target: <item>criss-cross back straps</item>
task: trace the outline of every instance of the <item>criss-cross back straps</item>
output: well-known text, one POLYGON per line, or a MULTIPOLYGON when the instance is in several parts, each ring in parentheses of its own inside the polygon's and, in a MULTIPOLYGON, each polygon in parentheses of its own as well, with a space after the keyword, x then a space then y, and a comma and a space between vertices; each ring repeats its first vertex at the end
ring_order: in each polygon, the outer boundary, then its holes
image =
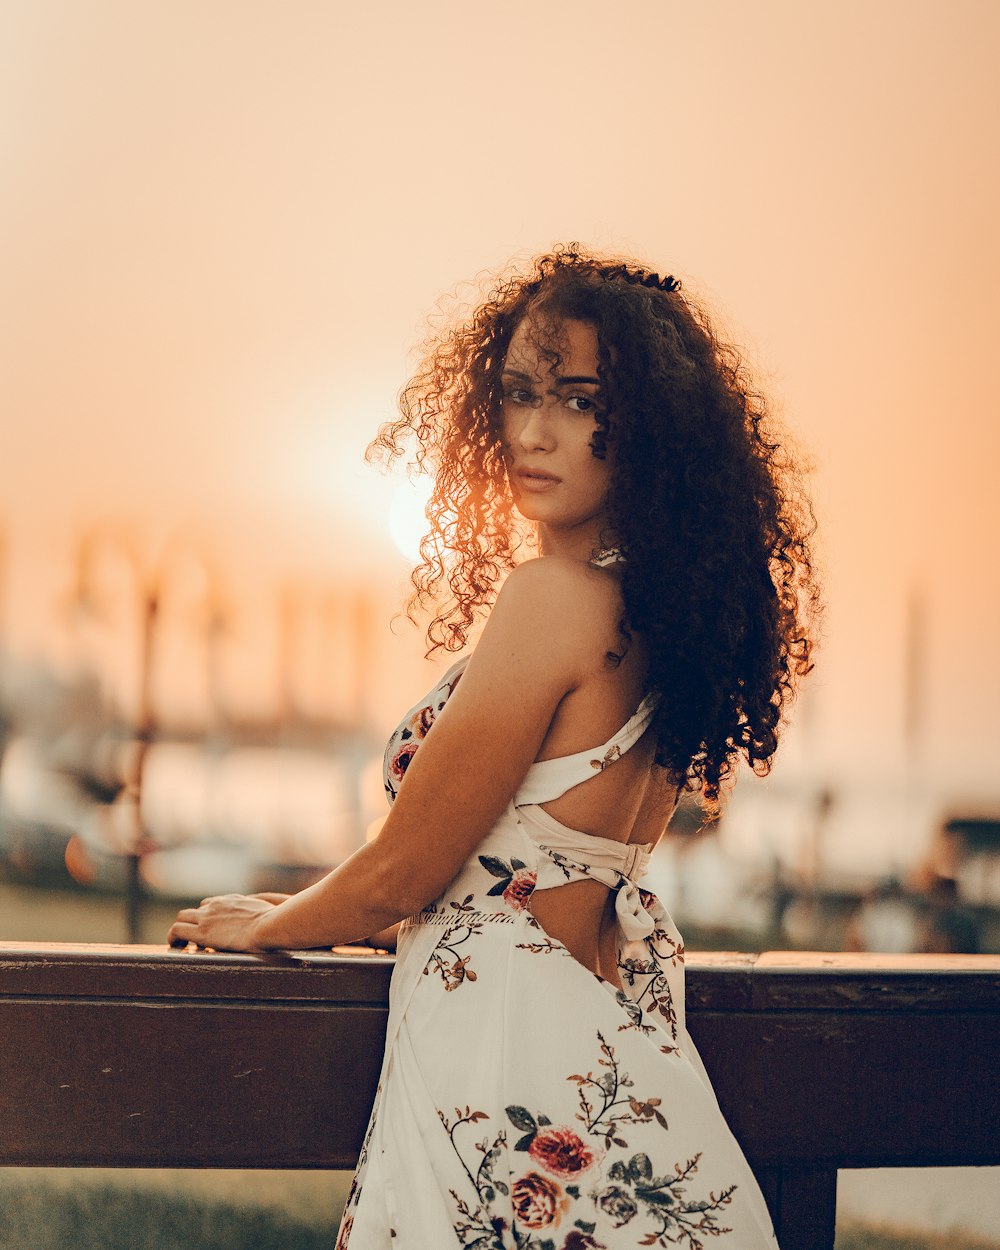
MULTIPOLYGON (((638 882, 645 873, 651 856, 651 847, 644 843, 625 843, 567 828, 536 805, 527 805, 515 810, 514 815, 523 824, 532 840, 551 862, 551 866, 566 880, 591 878, 616 891, 615 906, 618 922, 627 941, 648 937, 655 927, 654 920, 643 904, 638 882)), ((540 870, 538 888, 547 888, 544 879, 547 875, 540 870)))
POLYGON ((562 796, 565 792, 601 771, 623 755, 640 739, 652 720, 657 705, 654 695, 647 695, 631 718, 604 744, 571 755, 535 762, 529 768, 513 800, 515 807, 552 801, 562 796))

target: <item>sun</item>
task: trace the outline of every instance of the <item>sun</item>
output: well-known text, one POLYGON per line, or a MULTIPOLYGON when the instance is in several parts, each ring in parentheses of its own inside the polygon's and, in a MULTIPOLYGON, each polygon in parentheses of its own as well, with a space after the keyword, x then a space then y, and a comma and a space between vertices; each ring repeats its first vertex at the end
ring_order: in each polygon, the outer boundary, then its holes
POLYGON ((400 482, 393 494, 388 513, 388 525, 391 536, 397 547, 411 564, 417 564, 420 560, 419 545, 421 539, 430 527, 425 514, 434 487, 431 478, 425 476, 412 481, 406 479, 400 482))

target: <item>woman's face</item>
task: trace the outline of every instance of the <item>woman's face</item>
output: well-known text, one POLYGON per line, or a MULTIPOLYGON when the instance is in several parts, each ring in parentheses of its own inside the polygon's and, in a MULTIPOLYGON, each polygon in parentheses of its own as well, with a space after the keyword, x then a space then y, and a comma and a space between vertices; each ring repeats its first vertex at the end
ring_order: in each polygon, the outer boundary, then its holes
POLYGON ((566 319, 558 325, 560 361, 554 367, 533 340, 537 327, 528 316, 514 331, 503 367, 502 435, 508 476, 515 505, 522 516, 551 531, 585 529, 598 531, 603 523, 610 480, 609 460, 594 457, 590 443, 596 428, 595 413, 605 407, 598 376, 598 340, 595 328, 587 322, 566 319))

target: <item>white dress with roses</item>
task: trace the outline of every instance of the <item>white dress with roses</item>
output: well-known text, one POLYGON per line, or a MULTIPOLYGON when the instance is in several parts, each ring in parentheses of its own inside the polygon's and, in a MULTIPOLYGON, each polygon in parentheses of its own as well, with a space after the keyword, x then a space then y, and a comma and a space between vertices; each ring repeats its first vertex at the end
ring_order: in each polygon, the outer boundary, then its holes
MULTIPOLYGON (((646 699, 625 726, 599 748, 533 764, 509 807, 439 899, 402 923, 392 981, 385 1055, 371 1116, 341 1224, 336 1250, 447 1250, 603 1250, 655 1246, 699 1250, 709 1243, 733 1250, 777 1250, 769 1214, 757 1183, 721 1112, 709 1079, 684 1024, 683 942, 656 896, 638 887, 650 851, 567 829, 537 805, 554 800, 628 751, 648 726, 654 708, 646 699), (616 890, 619 971, 624 991, 587 969, 541 927, 527 907, 532 891, 590 877, 616 890)), ((409 761, 460 678, 464 661, 454 666, 396 730, 386 751, 386 788, 392 801, 409 761)))

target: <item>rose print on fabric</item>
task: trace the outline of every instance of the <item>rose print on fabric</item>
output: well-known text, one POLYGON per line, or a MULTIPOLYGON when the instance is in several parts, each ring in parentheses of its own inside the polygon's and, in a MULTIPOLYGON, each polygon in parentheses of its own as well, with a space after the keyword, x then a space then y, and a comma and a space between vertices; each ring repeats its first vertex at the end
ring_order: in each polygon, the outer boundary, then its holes
POLYGON ((385 752, 384 784, 388 799, 391 803, 397 795, 408 765, 420 744, 430 731, 439 712, 443 709, 462 676, 461 671, 450 681, 441 683, 435 689, 429 702, 415 709, 397 729, 390 739, 385 752))
MULTIPOLYGON (((615 1051, 598 1030, 598 1071, 566 1077, 579 1087, 579 1110, 576 1117, 583 1129, 553 1125, 547 1116, 516 1104, 505 1108, 510 1123, 523 1134, 514 1144, 514 1151, 525 1151, 548 1174, 564 1182, 566 1195, 585 1208, 588 1201, 618 1229, 640 1217, 645 1234, 636 1244, 642 1246, 686 1246, 690 1250, 705 1250, 700 1234, 716 1236, 732 1231, 718 1223, 718 1212, 731 1202, 736 1184, 701 1199, 688 1200, 686 1181, 696 1173, 700 1152, 665 1176, 655 1175, 649 1155, 643 1150, 615 1159, 616 1148, 628 1153, 632 1126, 654 1123, 666 1132, 669 1127, 658 1096, 636 1097, 632 1076, 622 1070, 615 1051), (598 1174, 596 1187, 591 1176, 598 1174)), ((574 1234, 584 1239, 593 1234, 596 1225, 578 1218, 574 1234)), ((571 1244, 588 1245, 586 1239, 571 1244)))
POLYGON ((515 873, 510 883, 502 892, 502 898, 516 911, 524 911, 537 883, 537 873, 522 868, 515 873))
POLYGON ((407 768, 417 749, 418 743, 411 741, 403 744, 393 755, 390 762, 390 773, 397 785, 402 781, 407 768))
POLYGON ((539 1229, 550 1226, 560 1213, 569 1207, 570 1201, 557 1182, 537 1172, 530 1172, 514 1182, 511 1189, 513 1211, 519 1223, 529 1229, 539 1229))
POLYGON ((598 1207, 613 1220, 613 1228, 623 1227, 635 1217, 638 1211, 637 1203, 628 1190, 620 1186, 612 1185, 602 1192, 597 1201, 598 1207))
POLYGON ((523 1106, 508 1106, 506 1111, 509 1121, 524 1134, 514 1145, 514 1150, 526 1150, 533 1159, 550 1173, 565 1179, 576 1179, 596 1162, 597 1155, 572 1128, 564 1127, 551 1127, 551 1121, 544 1115, 539 1115, 537 1119, 523 1106))
POLYGON ((567 1178, 575 1178, 592 1166, 596 1159, 595 1153, 587 1147, 576 1133, 566 1128, 553 1128, 537 1133, 528 1149, 528 1153, 544 1167, 555 1174, 567 1178))
POLYGON ((537 881, 537 874, 528 868, 523 861, 515 857, 508 861, 495 856, 479 855, 479 862, 491 876, 498 878, 498 882, 485 892, 489 896, 502 895, 505 901, 517 912, 525 911, 537 881))

